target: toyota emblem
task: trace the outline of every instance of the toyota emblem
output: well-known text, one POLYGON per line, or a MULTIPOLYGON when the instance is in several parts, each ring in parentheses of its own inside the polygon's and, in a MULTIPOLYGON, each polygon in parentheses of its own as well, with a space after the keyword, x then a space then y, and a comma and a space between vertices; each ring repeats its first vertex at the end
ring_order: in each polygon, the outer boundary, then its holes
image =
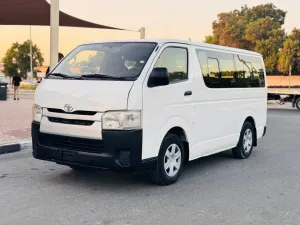
POLYGON ((72 105, 68 104, 65 104, 64 109, 66 112, 72 112, 73 110, 73 109, 72 105))

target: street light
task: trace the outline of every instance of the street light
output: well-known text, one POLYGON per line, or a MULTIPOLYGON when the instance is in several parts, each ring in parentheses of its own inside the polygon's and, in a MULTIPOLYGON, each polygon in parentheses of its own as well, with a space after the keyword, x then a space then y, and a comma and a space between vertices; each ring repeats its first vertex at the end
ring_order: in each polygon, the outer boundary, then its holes
POLYGON ((30 81, 34 80, 33 79, 33 57, 32 46, 32 42, 31 29, 31 25, 30 28, 30 81))
POLYGON ((140 39, 145 39, 145 27, 142 27, 137 31, 140 32, 140 39))

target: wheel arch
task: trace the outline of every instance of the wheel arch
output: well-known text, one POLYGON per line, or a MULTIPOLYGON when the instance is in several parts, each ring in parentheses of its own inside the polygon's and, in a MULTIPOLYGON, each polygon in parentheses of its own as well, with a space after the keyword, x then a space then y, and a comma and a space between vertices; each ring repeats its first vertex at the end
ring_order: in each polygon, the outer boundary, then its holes
POLYGON ((185 156, 184 155, 185 161, 186 162, 190 161, 189 160, 189 144, 185 130, 182 128, 177 126, 172 128, 167 132, 165 136, 169 134, 174 134, 180 138, 183 144, 184 148, 184 152, 185 156))
POLYGON ((185 158, 185 162, 189 161, 189 159, 190 145, 192 137, 191 135, 192 133, 188 124, 182 117, 178 116, 173 116, 163 125, 161 129, 159 141, 160 145, 165 137, 169 134, 174 134, 178 136, 182 141, 184 146, 185 158))
POLYGON ((240 122, 239 127, 239 131, 240 133, 245 122, 250 122, 252 125, 254 129, 254 146, 257 146, 257 125, 256 114, 255 110, 251 109, 248 109, 245 113, 240 122))

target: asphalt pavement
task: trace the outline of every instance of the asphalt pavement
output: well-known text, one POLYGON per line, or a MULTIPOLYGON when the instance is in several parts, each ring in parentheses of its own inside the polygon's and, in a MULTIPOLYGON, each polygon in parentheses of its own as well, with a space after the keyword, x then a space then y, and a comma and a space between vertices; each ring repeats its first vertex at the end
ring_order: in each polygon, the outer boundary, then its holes
POLYGON ((237 160, 232 158, 229 152, 216 155, 191 162, 186 168, 179 182, 173 185, 165 187, 156 186, 144 179, 143 175, 117 174, 99 171, 91 172, 76 172, 67 167, 33 159, 30 151, 26 151, 0 156, 0 224, 11 225, 23 224, 28 225, 75 225, 79 224, 108 225, 134 224, 135 225, 181 224, 227 225, 300 225, 300 156, 299 152, 300 114, 297 110, 268 110, 268 128, 266 137, 259 141, 259 145, 248 160, 237 160))

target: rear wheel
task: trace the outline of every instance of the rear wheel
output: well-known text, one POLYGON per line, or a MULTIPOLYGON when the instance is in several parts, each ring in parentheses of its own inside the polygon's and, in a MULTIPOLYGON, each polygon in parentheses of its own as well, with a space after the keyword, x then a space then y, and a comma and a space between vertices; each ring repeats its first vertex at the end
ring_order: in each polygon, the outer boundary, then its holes
POLYGON ((160 185, 168 185, 172 184, 176 182, 180 176, 183 167, 184 161, 184 149, 183 144, 180 138, 173 134, 168 134, 164 139, 161 145, 159 154, 157 162, 157 166, 155 170, 150 171, 150 177, 153 182, 160 185))
POLYGON ((300 110, 300 97, 296 100, 295 105, 298 110, 300 110))
POLYGON ((254 137, 255 139, 254 133, 254 129, 253 125, 249 122, 245 122, 242 128, 241 135, 240 133, 240 138, 238 144, 232 151, 234 157, 240 159, 244 159, 248 158, 251 154, 253 149, 254 137))

